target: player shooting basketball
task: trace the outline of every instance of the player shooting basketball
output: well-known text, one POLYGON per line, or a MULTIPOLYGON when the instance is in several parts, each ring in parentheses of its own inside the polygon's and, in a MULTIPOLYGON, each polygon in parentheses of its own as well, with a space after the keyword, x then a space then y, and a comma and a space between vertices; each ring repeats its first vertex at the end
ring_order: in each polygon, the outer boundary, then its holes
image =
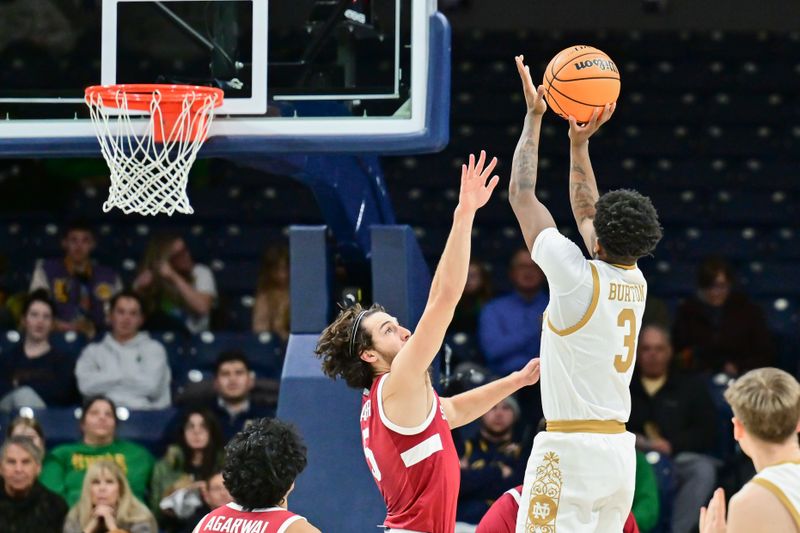
POLYGON ((441 345, 465 286, 469 265, 472 225, 477 210, 487 203, 499 179, 496 175, 486 184, 497 162, 494 158, 484 170, 485 156, 483 151, 478 161, 472 155, 462 169, 459 203, 454 212, 452 228, 431 284, 428 302, 413 334, 377 304, 365 309, 358 305, 345 309, 321 335, 316 351, 322 358, 323 373, 334 379, 342 376, 350 387, 365 389, 362 402, 361 427, 364 454, 388 509, 384 526, 392 531, 435 533, 453 533, 461 469, 450 430, 475 420, 503 399, 523 386, 535 384, 539 377, 538 360, 532 360, 522 369, 504 378, 450 398, 439 398, 432 385, 428 370, 441 345))
POLYGON ((509 190, 509 199, 532 257, 545 273, 550 289, 550 300, 543 319, 541 347, 542 404, 548 430, 537 434, 526 472, 515 531, 528 533, 547 527, 572 533, 621 531, 632 505, 635 476, 635 436, 624 429, 630 413, 630 383, 647 290, 646 282, 636 263, 639 258, 651 253, 662 236, 656 212, 649 199, 632 190, 618 190, 599 196, 589 156, 589 138, 613 115, 613 104, 595 112, 588 124, 580 125, 570 116, 569 136, 571 149, 570 200, 579 231, 593 260, 586 260, 578 246, 558 232, 551 214, 535 195, 539 140, 542 118, 547 109, 543 87, 536 89, 521 56, 515 58, 525 94, 527 109, 524 126, 513 160, 509 190))

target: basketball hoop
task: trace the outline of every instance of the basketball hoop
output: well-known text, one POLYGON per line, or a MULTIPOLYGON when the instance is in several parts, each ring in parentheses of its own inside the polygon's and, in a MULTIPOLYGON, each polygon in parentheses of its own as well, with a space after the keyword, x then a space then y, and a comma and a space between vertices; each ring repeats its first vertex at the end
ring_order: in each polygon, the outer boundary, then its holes
POLYGON ((85 91, 85 101, 89 107, 103 156, 109 166, 111 183, 108 200, 102 205, 105 213, 118 206, 125 214, 136 213, 147 215, 180 213, 191 214, 193 210, 186 194, 188 174, 200 148, 207 137, 215 108, 222 105, 224 92, 220 89, 200 86, 149 84, 90 86, 85 91), (149 119, 142 116, 149 113, 149 119))

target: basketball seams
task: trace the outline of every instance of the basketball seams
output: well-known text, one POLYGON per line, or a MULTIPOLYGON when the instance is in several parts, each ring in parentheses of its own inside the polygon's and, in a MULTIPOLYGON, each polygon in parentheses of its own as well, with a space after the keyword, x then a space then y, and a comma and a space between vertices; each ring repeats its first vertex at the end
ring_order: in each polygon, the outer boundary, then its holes
POLYGON ((615 80, 619 81, 621 79, 618 77, 612 77, 598 76, 596 77, 588 77, 578 78, 566 80, 561 79, 557 79, 554 81, 558 81, 562 83, 568 83, 577 81, 594 80, 615 80))
MULTIPOLYGON (((618 95, 621 82, 619 72, 607 72, 614 75, 607 75, 593 76, 589 73, 601 69, 591 69, 583 77, 570 79, 562 79, 558 77, 566 67, 579 61, 590 62, 599 59, 614 64, 613 60, 603 51, 588 45, 578 45, 561 51, 551 61, 545 70, 544 81, 547 100, 554 112, 566 119, 570 115, 583 115, 585 111, 578 109, 571 109, 575 106, 580 106, 591 109, 603 108, 606 104, 594 104, 577 99, 597 96, 594 88, 602 94, 614 93, 613 86, 607 85, 612 79, 617 81, 616 91, 618 95), (565 83, 576 81, 587 82, 591 80, 600 80, 597 85, 589 85, 594 89, 586 91, 582 89, 581 84, 570 86, 565 84, 564 91, 578 93, 572 97, 555 86, 556 82, 565 83), (571 53, 575 54, 567 59, 561 56, 571 53), (580 46, 581 50, 574 50, 580 46), (568 106, 561 106, 562 102, 568 106), (561 64, 556 68, 557 62, 561 64), (578 87, 573 92, 573 87, 578 87), (568 107, 571 111, 567 112, 568 107)), ((578 73, 573 71, 573 75, 578 73)))
MULTIPOLYGON (((548 98, 548 103, 550 103, 551 107, 557 107, 559 111, 554 110, 560 116, 564 118, 568 118, 568 115, 560 105, 558 101, 550 95, 550 87, 552 87, 552 80, 546 83, 547 87, 546 91, 548 98)), ((545 81, 547 81, 546 73, 545 75, 545 81)))
MULTIPOLYGON (((608 55, 600 51, 598 55, 599 55, 607 60, 612 63, 616 68, 616 64, 610 58, 608 55)), ((558 71, 558 74, 571 63, 576 59, 584 56, 577 56, 568 62, 563 65, 558 71)), ((553 80, 562 82, 575 81, 573 80, 563 80, 555 76, 553 80)), ((615 77, 611 77, 611 79, 620 79, 619 74, 615 77)), ((586 55, 591 55, 589 54, 583 54, 586 55)), ((598 77, 597 79, 602 79, 598 77)), ((584 77, 580 79, 585 79, 584 77)))
POLYGON ((560 91, 551 83, 550 85, 555 92, 567 99, 579 104, 591 107, 603 107, 608 104, 593 104, 580 101, 567 95, 560 91))
MULTIPOLYGON (((598 53, 605 55, 603 52, 595 48, 592 48, 593 51, 583 53, 576 56, 572 57, 562 65, 560 67, 557 71, 551 72, 554 80, 558 80, 558 74, 573 61, 581 57, 593 54, 598 53)), ((553 71, 553 67, 551 67, 551 71, 553 71)))

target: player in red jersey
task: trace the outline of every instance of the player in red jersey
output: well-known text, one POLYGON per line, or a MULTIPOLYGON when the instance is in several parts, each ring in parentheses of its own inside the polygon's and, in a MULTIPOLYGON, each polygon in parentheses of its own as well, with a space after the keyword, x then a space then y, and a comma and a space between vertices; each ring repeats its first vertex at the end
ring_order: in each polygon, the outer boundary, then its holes
POLYGON ((294 487, 294 481, 307 464, 306 449, 300 438, 291 426, 275 419, 262 418, 255 421, 242 431, 236 434, 225 448, 226 457, 223 472, 224 484, 235 501, 212 511, 203 518, 194 530, 195 533, 320 533, 319 529, 307 522, 305 518, 287 510, 287 497, 294 487))
MULTIPOLYGON (((497 499, 484 516, 474 533, 514 533, 516 526, 516 522, 519 506, 519 501, 521 496, 522 484, 505 492, 501 497, 497 499)), ((633 514, 630 513, 627 520, 624 525, 622 533, 640 533, 639 529, 633 514)))
POLYGON ((450 430, 475 420, 503 399, 523 386, 535 384, 539 376, 538 359, 534 359, 522 369, 504 378, 450 398, 439 398, 432 386, 428 369, 441 346, 466 282, 470 253, 471 232, 475 214, 489 199, 499 179, 496 175, 486 183, 497 162, 495 158, 484 168, 486 156, 482 151, 478 162, 471 154, 468 165, 463 165, 459 201, 454 213, 452 228, 431 284, 428 302, 413 334, 377 304, 365 309, 358 305, 345 309, 321 335, 315 352, 323 358, 323 373, 334 379, 341 377, 352 387, 365 389, 361 414, 362 445, 367 462, 387 506, 384 527, 391 531, 434 533, 453 533, 460 474, 459 461, 450 430))

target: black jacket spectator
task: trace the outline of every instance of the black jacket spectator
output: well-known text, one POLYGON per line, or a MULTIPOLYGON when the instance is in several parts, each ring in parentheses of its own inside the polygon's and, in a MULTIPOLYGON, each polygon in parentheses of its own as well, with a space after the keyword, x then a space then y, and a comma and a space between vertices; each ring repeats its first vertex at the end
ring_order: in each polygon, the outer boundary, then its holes
POLYGON ((37 481, 25 497, 18 499, 11 498, 4 489, 0 490, 0 520, 2 524, 0 528, 6 533, 61 533, 65 517, 68 511, 67 505, 61 497, 45 488, 42 484, 37 481))
POLYGON ((688 451, 706 453, 713 451, 716 443, 715 409, 704 381, 698 376, 690 376, 670 373, 662 387, 652 397, 647 394, 643 386, 637 371, 631 382, 631 397, 632 407, 628 427, 631 432, 648 436, 655 430, 672 445, 673 454, 688 451))

